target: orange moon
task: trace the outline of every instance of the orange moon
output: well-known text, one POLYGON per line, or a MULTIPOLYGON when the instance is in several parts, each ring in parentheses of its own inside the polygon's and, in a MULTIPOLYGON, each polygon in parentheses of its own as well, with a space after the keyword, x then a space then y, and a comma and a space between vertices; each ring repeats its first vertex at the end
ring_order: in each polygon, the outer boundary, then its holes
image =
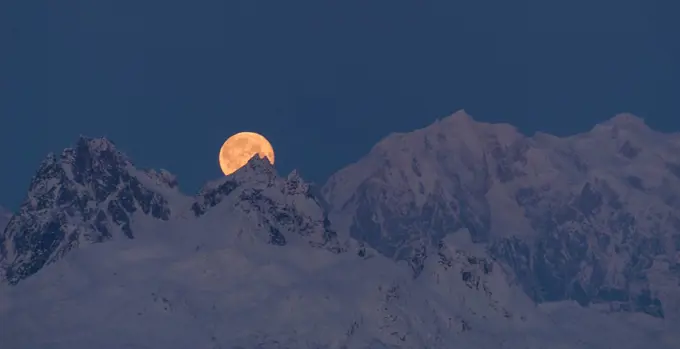
POLYGON ((221 169, 225 175, 229 175, 245 165, 256 153, 261 158, 266 158, 273 165, 275 160, 273 148, 268 140, 262 135, 252 132, 240 132, 228 138, 221 147, 219 154, 219 162, 221 169))

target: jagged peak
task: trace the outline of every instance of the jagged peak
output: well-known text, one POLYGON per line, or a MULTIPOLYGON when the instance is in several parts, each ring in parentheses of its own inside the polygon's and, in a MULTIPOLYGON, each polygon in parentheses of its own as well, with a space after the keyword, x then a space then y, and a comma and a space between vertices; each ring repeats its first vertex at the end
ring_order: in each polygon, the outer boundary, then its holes
POLYGON ((297 169, 293 169, 289 174, 288 173, 287 180, 292 181, 301 181, 302 179, 302 178, 298 170, 297 169))
POLYGON ((61 155, 61 159, 72 159, 75 157, 84 155, 96 158, 101 156, 103 160, 115 161, 122 163, 129 163, 129 158, 117 149, 114 142, 105 137, 95 138, 80 135, 74 146, 64 149, 61 155))
POLYGON ((310 188, 310 184, 305 181, 301 176, 298 170, 292 170, 286 178, 286 186, 288 194, 304 193, 308 192, 310 188))
POLYGON ((98 152, 108 150, 116 150, 115 142, 114 142, 106 137, 102 137, 96 138, 87 136, 80 134, 77 143, 79 145, 87 145, 87 147, 93 151, 98 152))
MULTIPOLYGON (((114 142, 104 137, 96 138, 80 135, 76 141, 71 146, 64 149, 61 153, 60 158, 65 159, 72 157, 76 154, 81 153, 88 153, 93 155, 97 155, 105 152, 118 153, 123 156, 116 148, 114 142)), ((49 153, 47 157, 55 157, 53 153, 49 153)))
POLYGON ((244 166, 234 172, 231 176, 239 176, 237 177, 246 176, 259 175, 276 176, 276 172, 273 166, 266 157, 262 157, 258 154, 255 154, 244 166))
POLYGON ((124 154, 115 148, 114 143, 106 138, 92 138, 81 135, 72 146, 63 150, 58 157, 53 153, 49 153, 41 163, 32 181, 32 185, 28 188, 31 190, 36 187, 45 187, 36 183, 55 180, 60 181, 66 178, 80 182, 84 181, 83 175, 88 176, 86 173, 93 171, 96 173, 106 172, 116 169, 121 169, 132 166, 130 159, 124 154))
POLYGON ((28 189, 28 203, 32 202, 33 198, 49 193, 55 189, 65 187, 80 190, 95 190, 97 199, 102 199, 106 196, 117 191, 117 187, 121 180, 133 178, 154 190, 161 190, 167 188, 178 190, 178 184, 176 176, 165 170, 148 170, 137 169, 127 156, 115 147, 114 142, 104 137, 100 138, 92 138, 81 135, 72 146, 63 150, 59 156, 49 153, 43 161, 32 179, 28 189))
POLYGON ((266 158, 263 158, 256 154, 243 166, 231 174, 222 177, 208 182, 200 189, 198 195, 203 195, 219 188, 227 182, 233 182, 241 184, 266 182, 268 183, 274 181, 278 176, 274 167, 266 158))

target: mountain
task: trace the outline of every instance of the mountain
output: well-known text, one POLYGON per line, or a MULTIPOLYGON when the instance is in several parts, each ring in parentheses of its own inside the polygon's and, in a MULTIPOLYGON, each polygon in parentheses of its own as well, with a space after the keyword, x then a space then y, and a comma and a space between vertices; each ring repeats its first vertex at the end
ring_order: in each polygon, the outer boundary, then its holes
POLYGON ((311 195, 310 187, 295 171, 283 180, 265 160, 254 158, 243 168, 233 175, 207 184, 194 199, 179 192, 175 176, 166 171, 138 170, 126 155, 119 151, 110 140, 81 137, 72 148, 65 149, 58 158, 50 154, 40 167, 30 184, 28 197, 0 237, 1 247, 0 264, 3 268, 6 281, 13 285, 32 275, 46 265, 57 261, 73 249, 86 244, 103 242, 113 238, 135 239, 140 231, 153 230, 164 222, 175 224, 177 220, 206 216, 204 220, 224 225, 223 216, 238 211, 239 215, 256 223, 257 229, 266 229, 266 242, 278 245, 287 245, 290 232, 304 236, 309 244, 338 252, 344 248, 338 241, 324 211, 315 197, 311 195), (208 211, 223 201, 229 201, 214 212, 208 211))
POLYGON ((268 161, 256 156, 234 174, 207 184, 194 199, 191 209, 193 217, 206 221, 212 221, 217 225, 224 224, 224 216, 237 216, 257 223, 249 232, 239 231, 238 235, 247 234, 252 238, 272 245, 285 246, 291 243, 291 237, 301 239, 303 244, 325 249, 339 254, 346 248, 337 238, 337 234, 330 225, 326 212, 323 208, 319 198, 312 194, 312 187, 301 178, 296 170, 284 178, 279 177, 268 161))
POLYGON ((139 231, 155 221, 168 221, 184 202, 183 195, 178 191, 175 177, 166 171, 143 171, 136 169, 127 157, 115 148, 114 144, 106 139, 94 139, 81 137, 72 148, 65 149, 58 157, 50 153, 40 166, 30 184, 27 197, 6 227, 0 239, 0 273, 9 283, 14 284, 38 271, 44 266, 59 259, 72 249, 84 244, 102 242, 118 235, 132 240, 139 231))
POLYGON ((165 171, 140 170, 108 140, 81 137, 74 147, 44 161, 31 184, 28 197, 0 237, 0 277, 0 348, 110 348, 133 347, 198 348, 547 348, 677 348, 680 341, 676 302, 678 284, 672 217, 678 178, 674 173, 676 136, 652 131, 638 118, 622 114, 584 134, 563 138, 542 134, 527 138, 511 126, 479 123, 460 111, 421 130, 386 137, 363 158, 332 176, 320 190, 304 181, 296 170, 284 178, 265 160, 255 157, 233 174, 208 183, 194 196, 180 193, 175 177, 165 171), (664 250, 649 247, 657 239, 664 250))
POLYGON ((417 276, 425 259, 435 254, 432 248, 441 239, 462 229, 469 231, 473 241, 485 246, 492 258, 507 266, 518 283, 536 303, 573 300, 582 305, 604 308, 608 311, 642 312, 658 318, 671 316, 678 320, 680 301, 680 135, 656 132, 647 127, 641 119, 628 114, 619 115, 585 133, 563 138, 540 133, 528 138, 509 125, 478 123, 462 110, 425 128, 407 134, 392 134, 381 141, 364 158, 334 174, 322 189, 331 209, 331 220, 354 239, 365 241, 386 257, 408 261, 417 276))

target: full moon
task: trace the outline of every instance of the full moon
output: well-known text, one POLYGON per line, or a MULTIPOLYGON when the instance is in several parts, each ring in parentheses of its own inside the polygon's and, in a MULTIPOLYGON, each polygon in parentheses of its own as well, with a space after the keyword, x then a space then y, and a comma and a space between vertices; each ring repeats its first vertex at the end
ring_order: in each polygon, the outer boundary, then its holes
POLYGON ((263 136, 253 132, 240 132, 228 138, 224 143, 219 152, 219 162, 221 169, 225 175, 229 175, 243 166, 256 154, 261 158, 267 158, 272 165, 274 164, 274 151, 269 141, 263 136))

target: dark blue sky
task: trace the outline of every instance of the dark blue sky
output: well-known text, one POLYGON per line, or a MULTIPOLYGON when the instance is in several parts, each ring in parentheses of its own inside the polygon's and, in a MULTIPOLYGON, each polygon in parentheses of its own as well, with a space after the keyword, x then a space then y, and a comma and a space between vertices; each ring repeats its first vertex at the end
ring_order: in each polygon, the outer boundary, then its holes
POLYGON ((194 192, 203 182, 221 175, 215 158, 222 141, 235 131, 250 130, 264 134, 274 143, 280 173, 298 167, 306 178, 322 183, 329 174, 365 154, 376 141, 391 132, 412 130, 463 107, 478 120, 510 122, 529 134, 539 130, 563 135, 583 131, 621 111, 637 113, 658 129, 680 131, 680 25, 676 19, 680 6, 676 1, 630 0, 512 1, 336 0, 198 0, 188 1, 166 0, 62 0, 58 1, 3 1, 0 5, 0 182, 0 204, 15 208, 24 197, 30 179, 43 157, 50 151, 60 151, 75 141, 79 134, 110 137, 142 167, 166 168, 177 174, 184 191, 194 192))

